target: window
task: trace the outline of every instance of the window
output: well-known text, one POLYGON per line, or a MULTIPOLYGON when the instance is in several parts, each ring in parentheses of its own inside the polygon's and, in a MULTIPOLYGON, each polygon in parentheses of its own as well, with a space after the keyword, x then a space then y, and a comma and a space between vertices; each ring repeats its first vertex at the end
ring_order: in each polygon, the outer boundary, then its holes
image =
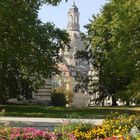
POLYGON ((73 17, 74 16, 70 15, 70 22, 73 22, 73 17))
POLYGON ((78 23, 78 16, 76 14, 75 19, 75 23, 78 23))

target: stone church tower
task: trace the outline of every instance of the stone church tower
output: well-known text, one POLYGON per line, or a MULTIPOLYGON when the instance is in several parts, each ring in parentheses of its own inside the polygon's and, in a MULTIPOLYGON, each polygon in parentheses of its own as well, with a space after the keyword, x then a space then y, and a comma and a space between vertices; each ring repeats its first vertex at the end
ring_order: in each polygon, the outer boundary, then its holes
MULTIPOLYGON (((74 2, 68 12, 68 16, 67 33, 69 34, 70 38, 70 48, 71 49, 67 48, 63 51, 60 51, 60 55, 62 56, 63 60, 63 62, 58 64, 58 67, 62 74, 53 76, 53 73, 51 79, 47 79, 45 85, 39 89, 37 93, 34 94, 34 99, 38 101, 37 102, 49 105, 50 103, 51 105, 51 92, 55 89, 59 87, 62 87, 67 90, 73 92, 73 90, 76 84, 76 80, 75 80, 74 76, 76 76, 77 71, 85 75, 86 75, 89 70, 89 67, 87 61, 83 58, 77 59, 75 58, 77 51, 80 51, 85 50, 84 43, 82 40, 82 38, 80 30, 79 19, 79 15, 80 15, 77 7, 74 2)), ((79 101, 79 98, 78 99, 79 101)))
POLYGON ((66 48, 66 50, 63 55, 64 55, 64 60, 67 65, 70 65, 76 67, 77 65, 77 60, 75 58, 76 52, 79 51, 83 50, 84 48, 84 44, 82 40, 81 39, 81 35, 79 21, 79 14, 80 16, 78 9, 75 4, 75 1, 69 10, 68 13, 68 18, 67 31, 70 37, 71 41, 70 45, 70 49, 66 48))

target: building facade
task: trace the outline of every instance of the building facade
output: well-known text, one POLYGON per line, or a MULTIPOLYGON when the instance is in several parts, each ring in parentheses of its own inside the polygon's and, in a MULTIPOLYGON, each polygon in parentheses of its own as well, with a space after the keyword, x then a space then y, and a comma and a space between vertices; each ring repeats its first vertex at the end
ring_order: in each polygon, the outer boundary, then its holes
POLYGON ((69 89, 67 88, 68 91, 70 88, 72 91, 76 84, 76 81, 74 77, 75 77, 77 72, 78 72, 82 73, 87 74, 89 69, 88 63, 85 59, 81 58, 77 58, 76 56, 77 52, 84 51, 85 51, 85 47, 84 42, 82 39, 82 37, 83 33, 81 33, 80 28, 79 20, 80 14, 78 9, 75 3, 75 1, 68 11, 68 16, 67 31, 68 35, 69 33, 70 41, 70 48, 66 47, 64 51, 62 52, 61 53, 63 60, 63 66, 67 67, 69 74, 69 78, 68 76, 64 74, 66 72, 63 72, 63 68, 62 67, 62 72, 63 74, 61 76, 65 77, 67 76, 68 79, 71 79, 69 83, 69 89))
POLYGON ((84 50, 84 43, 81 38, 81 35, 79 21, 79 14, 80 16, 78 9, 75 4, 74 2, 72 6, 69 10, 68 13, 68 18, 67 31, 70 37, 71 42, 70 43, 70 49, 68 48, 66 48, 63 54, 64 61, 67 65, 71 65, 76 67, 77 63, 77 61, 75 57, 75 56, 78 50, 79 51, 84 50))
POLYGON ((78 9, 74 2, 70 9, 68 11, 68 16, 67 31, 68 35, 69 33, 70 41, 70 48, 66 47, 64 51, 59 53, 62 56, 63 62, 58 64, 59 72, 60 70, 60 75, 52 74, 51 81, 49 80, 45 80, 47 81, 45 87, 43 87, 40 89, 39 89, 37 94, 35 94, 35 98, 41 102, 50 102, 51 98, 51 92, 55 89, 60 87, 65 89, 66 90, 74 92, 73 91, 73 90, 76 84, 76 81, 74 77, 76 76, 77 71, 82 73, 87 74, 89 69, 88 66, 88 62, 85 60, 81 58, 79 59, 76 58, 76 53, 79 51, 84 51, 85 49, 84 42, 82 39, 82 32, 81 34, 80 29, 79 18, 80 14, 78 9), (50 89, 51 87, 51 91, 50 89))

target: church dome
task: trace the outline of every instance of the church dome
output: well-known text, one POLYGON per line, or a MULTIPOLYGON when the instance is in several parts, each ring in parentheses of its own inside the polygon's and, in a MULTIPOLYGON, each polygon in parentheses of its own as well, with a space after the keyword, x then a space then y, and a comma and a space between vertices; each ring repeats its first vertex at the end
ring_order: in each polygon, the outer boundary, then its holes
POLYGON ((72 6, 72 7, 68 10, 74 12, 78 12, 78 9, 76 5, 75 6, 75 1, 72 6))

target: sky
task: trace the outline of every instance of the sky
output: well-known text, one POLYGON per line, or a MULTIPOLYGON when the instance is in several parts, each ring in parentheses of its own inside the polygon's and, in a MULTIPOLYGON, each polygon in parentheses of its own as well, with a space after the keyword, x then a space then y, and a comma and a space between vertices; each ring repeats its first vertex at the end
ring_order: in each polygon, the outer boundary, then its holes
MULTIPOLYGON (((73 0, 68 0, 68 2, 65 2, 65 0, 61 0, 63 1, 60 4, 60 5, 54 7, 54 6, 43 5, 40 10, 38 15, 42 22, 46 23, 47 22, 52 22, 58 27, 62 29, 66 29, 68 21, 68 11, 71 6, 72 6, 73 2, 73 0)), ((80 14, 80 31, 82 32, 86 32, 86 30, 83 26, 89 23, 89 20, 92 19, 92 15, 95 14, 99 13, 102 7, 106 2, 106 0, 76 0, 76 6, 78 7, 80 14)))

